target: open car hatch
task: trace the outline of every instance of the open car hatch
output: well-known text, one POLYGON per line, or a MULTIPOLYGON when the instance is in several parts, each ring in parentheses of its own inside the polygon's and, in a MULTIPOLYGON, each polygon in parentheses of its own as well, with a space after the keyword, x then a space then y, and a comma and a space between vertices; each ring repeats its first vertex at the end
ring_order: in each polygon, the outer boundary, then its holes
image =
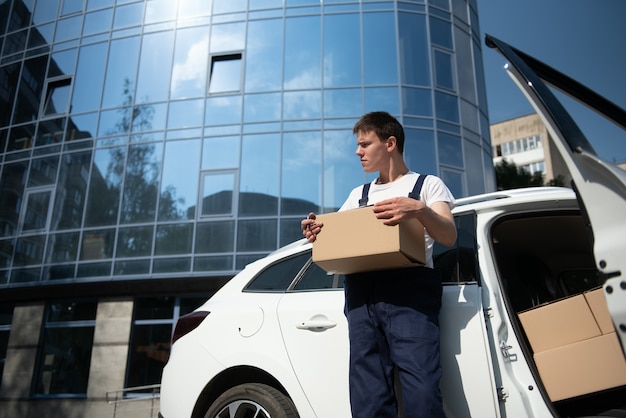
POLYGON ((603 281, 604 293, 613 322, 626 356, 626 171, 599 158, 592 146, 572 117, 548 86, 553 88, 600 114, 622 129, 626 131, 626 111, 574 80, 530 56, 487 34, 484 42, 504 56, 508 63, 505 67, 509 75, 524 94, 543 121, 558 151, 561 155, 572 177, 573 188, 577 196, 593 237, 595 262, 603 281))

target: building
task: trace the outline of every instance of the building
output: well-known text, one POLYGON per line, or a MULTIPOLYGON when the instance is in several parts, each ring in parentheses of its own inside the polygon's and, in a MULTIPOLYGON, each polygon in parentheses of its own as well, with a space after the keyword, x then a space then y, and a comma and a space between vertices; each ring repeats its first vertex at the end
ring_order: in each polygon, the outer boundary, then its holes
POLYGON ((562 158, 556 149, 542 120, 536 113, 520 117, 492 124, 490 128, 493 150, 493 162, 495 166, 504 159, 515 164, 519 168, 525 169, 532 174, 539 172, 543 174, 545 184, 558 177, 563 181, 563 185, 569 185, 571 180, 568 170, 562 158))
POLYGON ((406 128, 406 159, 411 167, 441 176, 457 197, 495 190, 476 0, 355 1, 337 0, 0 0, 0 356, 3 360, 0 387, 0 416, 44 416, 51 410, 59 416, 96 416, 108 407, 104 401, 106 391, 158 383, 168 352, 170 335, 178 317, 194 309, 244 265, 301 236, 298 222, 310 211, 336 211, 353 186, 367 181, 354 154, 353 123, 365 112, 384 109, 397 116, 406 128))

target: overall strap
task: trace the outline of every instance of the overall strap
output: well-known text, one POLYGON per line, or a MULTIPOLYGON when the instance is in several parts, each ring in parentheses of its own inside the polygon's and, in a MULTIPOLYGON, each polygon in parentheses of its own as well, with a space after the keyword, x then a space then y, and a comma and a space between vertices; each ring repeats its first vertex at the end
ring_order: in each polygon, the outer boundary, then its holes
POLYGON ((368 196, 369 191, 371 183, 367 183, 363 185, 362 193, 362 197, 361 198, 359 201, 359 207, 363 207, 367 206, 368 196))
POLYGON ((424 174, 420 174, 417 180, 411 193, 409 193, 408 197, 418 200, 420 200, 420 196, 422 187, 425 179, 428 176, 424 174))
MULTIPOLYGON (((413 198, 420 201, 420 196, 422 187, 425 179, 428 176, 424 174, 420 174, 414 186, 413 190, 409 193, 408 197, 413 198)), ((367 206, 368 198, 369 191, 371 183, 367 183, 363 185, 361 200, 360 198, 359 203, 359 207, 363 207, 367 206)))

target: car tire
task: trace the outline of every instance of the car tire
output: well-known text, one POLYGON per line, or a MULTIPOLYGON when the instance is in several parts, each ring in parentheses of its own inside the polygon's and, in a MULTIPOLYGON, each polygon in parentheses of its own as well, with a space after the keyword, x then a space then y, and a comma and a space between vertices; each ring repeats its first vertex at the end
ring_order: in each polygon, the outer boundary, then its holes
POLYGON ((217 398, 205 413, 204 418, 240 418, 252 417, 267 418, 298 418, 299 416, 293 403, 286 395, 272 387, 264 384, 251 383, 236 386, 226 391, 217 398))

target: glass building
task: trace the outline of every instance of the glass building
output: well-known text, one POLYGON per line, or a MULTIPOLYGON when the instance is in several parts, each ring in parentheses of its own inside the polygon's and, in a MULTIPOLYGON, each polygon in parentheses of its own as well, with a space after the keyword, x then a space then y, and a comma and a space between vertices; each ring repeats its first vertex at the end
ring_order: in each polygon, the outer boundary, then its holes
POLYGON ((300 220, 310 212, 336 211, 353 187, 367 181, 357 157, 352 125, 365 112, 384 109, 398 117, 406 129, 405 159, 415 171, 440 175, 458 197, 495 190, 476 0, 357 1, 343 0, 0 0, 0 355, 1 361, 0 404, 17 405, 37 397, 39 405, 69 397, 101 400, 107 390, 158 383, 175 319, 198 305, 246 264, 300 237, 300 220), (101 364, 115 357, 115 366, 101 364))

